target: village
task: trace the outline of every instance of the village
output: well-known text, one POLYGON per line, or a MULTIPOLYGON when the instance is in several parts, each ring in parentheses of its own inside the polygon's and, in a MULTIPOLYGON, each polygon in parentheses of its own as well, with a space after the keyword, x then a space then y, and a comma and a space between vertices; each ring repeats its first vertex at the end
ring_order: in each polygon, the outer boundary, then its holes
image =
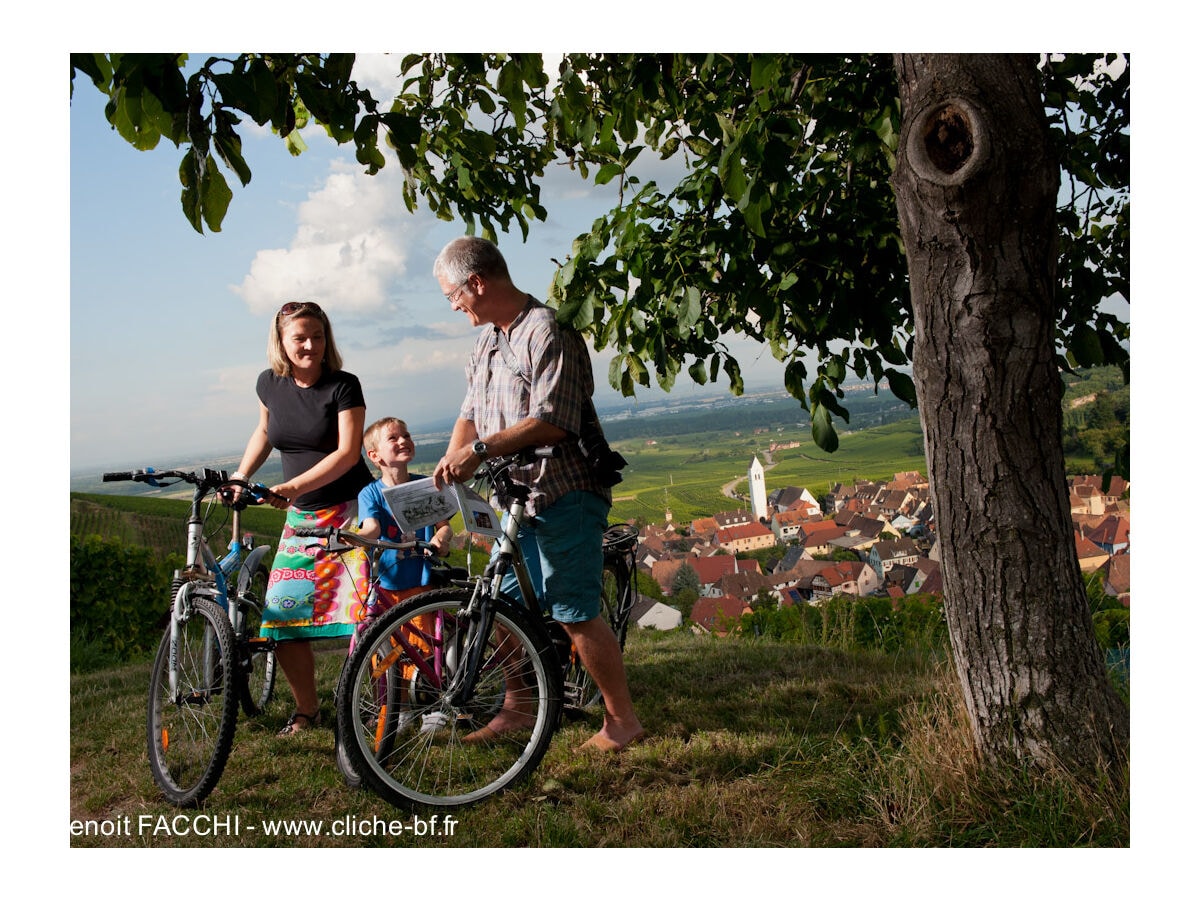
MULTIPOLYGON (((759 602, 821 604, 835 595, 902 597, 919 593, 937 598, 943 594, 938 537, 927 480, 919 471, 897 472, 890 481, 860 481, 834 484, 819 500, 808 489, 788 486, 767 492, 764 467, 756 455, 747 471, 748 507, 719 513, 684 524, 675 523, 668 509, 666 523, 641 525, 636 565, 662 588, 664 602, 644 597, 634 609, 633 620, 642 628, 671 629, 685 625, 683 611, 669 602, 682 580, 694 584, 697 596, 685 623, 695 630, 719 634, 759 602), (695 579, 679 579, 685 565, 695 573, 695 579)), ((1069 485, 1076 554, 1085 577, 1098 572, 1105 593, 1129 607, 1129 484, 1115 475, 1105 492, 1100 475, 1071 476, 1069 485)))

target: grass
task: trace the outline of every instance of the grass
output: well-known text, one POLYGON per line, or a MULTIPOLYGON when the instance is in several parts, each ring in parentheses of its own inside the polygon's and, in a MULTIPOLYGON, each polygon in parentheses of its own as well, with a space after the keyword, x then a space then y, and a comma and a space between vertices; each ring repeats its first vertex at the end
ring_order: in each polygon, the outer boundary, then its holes
MULTIPOLYGON (((184 823, 239 819, 240 835, 136 834, 138 815, 174 817, 179 812, 162 800, 149 774, 143 737, 148 662, 71 677, 71 818, 94 828, 130 816, 134 835, 72 836, 72 846, 116 846, 725 847, 1129 846, 1129 801, 1121 791, 1095 792, 1062 775, 980 772, 973 762, 969 732, 955 683, 943 664, 909 656, 860 653, 757 640, 711 639, 680 631, 631 633, 626 657, 635 702, 653 737, 617 757, 577 756, 571 751, 598 727, 598 717, 565 722, 538 770, 522 786, 457 812, 454 834, 331 837, 334 821, 414 823, 413 812, 393 808, 368 792, 347 790, 333 763, 332 703, 326 699, 324 727, 284 741, 272 735, 291 708, 279 698, 261 721, 240 720, 233 752, 221 781, 203 809, 189 814, 184 823), (270 837, 263 821, 324 823, 322 836, 270 837)), ((329 697, 343 654, 335 650, 318 655, 319 684, 329 697)), ((425 825, 431 811, 416 813, 425 825)))

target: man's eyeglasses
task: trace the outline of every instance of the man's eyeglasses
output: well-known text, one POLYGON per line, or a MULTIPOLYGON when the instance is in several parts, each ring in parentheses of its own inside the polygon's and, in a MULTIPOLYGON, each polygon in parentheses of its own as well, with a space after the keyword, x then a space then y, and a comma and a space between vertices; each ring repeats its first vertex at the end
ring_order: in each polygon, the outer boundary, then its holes
POLYGON ((315 313, 323 316, 324 314, 320 306, 314 302, 308 301, 300 301, 296 302, 290 302, 283 304, 277 314, 277 318, 283 316, 292 316, 304 312, 315 313))
POLYGON ((448 294, 444 295, 446 300, 453 305, 457 296, 469 282, 470 278, 469 277, 448 294))

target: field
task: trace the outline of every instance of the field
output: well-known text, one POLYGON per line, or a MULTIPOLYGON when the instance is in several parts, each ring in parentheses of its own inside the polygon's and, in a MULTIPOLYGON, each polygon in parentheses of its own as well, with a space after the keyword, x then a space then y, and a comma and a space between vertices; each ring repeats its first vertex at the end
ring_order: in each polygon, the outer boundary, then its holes
POLYGON ((807 487, 818 500, 835 482, 859 479, 890 479, 897 471, 926 470, 919 422, 915 415, 904 420, 868 430, 841 435, 841 445, 835 455, 825 454, 795 428, 782 432, 738 434, 721 431, 647 439, 631 438, 614 442, 628 461, 623 482, 614 488, 613 519, 642 518, 647 521, 661 523, 668 507, 675 521, 683 522, 743 505, 721 494, 724 485, 741 480, 735 489, 744 492, 746 472, 756 454, 767 469, 765 476, 767 491, 789 486, 807 487), (767 452, 772 441, 800 443, 798 447, 767 452))

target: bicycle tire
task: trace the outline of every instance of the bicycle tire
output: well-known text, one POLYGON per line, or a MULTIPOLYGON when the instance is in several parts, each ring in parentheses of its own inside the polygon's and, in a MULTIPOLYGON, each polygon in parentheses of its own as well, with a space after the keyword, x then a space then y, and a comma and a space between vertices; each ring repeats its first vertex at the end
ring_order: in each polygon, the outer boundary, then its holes
POLYGON ((171 803, 183 807, 194 806, 206 798, 219 780, 231 750, 238 713, 238 694, 235 671, 235 636, 225 610, 206 598, 193 598, 189 617, 180 624, 177 648, 177 689, 173 694, 169 681, 171 632, 169 627, 161 640, 152 669, 147 719, 147 745, 151 771, 155 781, 171 803))
MULTIPOLYGON (((564 710, 570 714, 577 715, 602 704, 602 693, 583 664, 567 637, 562 645, 566 658, 560 661, 564 668, 564 683, 563 694, 564 710)), ((622 617, 621 593, 630 589, 630 575, 625 564, 618 560, 606 559, 603 571, 603 585, 601 595, 601 615, 612 629, 622 652, 625 644, 628 620, 628 607, 622 617)))
POLYGON ((361 637, 344 670, 338 688, 338 726, 348 758, 365 785, 393 805, 404 808, 461 806, 477 802, 519 782, 538 765, 549 745, 561 714, 561 670, 546 632, 528 611, 505 602, 497 603, 481 663, 477 690, 469 703, 453 704, 447 684, 464 659, 471 626, 458 617, 470 601, 470 592, 453 588, 433 591, 408 599, 385 613, 361 637), (485 741, 463 740, 493 720, 506 698, 506 672, 513 681, 518 673, 532 709, 533 727, 485 741), (413 621, 420 618, 425 627, 418 629, 413 621))
POLYGON ((239 693, 242 709, 248 717, 260 715, 272 700, 277 670, 276 655, 274 649, 264 649, 259 633, 262 619, 262 609, 269 581, 269 568, 260 564, 255 569, 244 592, 235 599, 239 610, 239 625, 236 635, 240 674, 239 693))

